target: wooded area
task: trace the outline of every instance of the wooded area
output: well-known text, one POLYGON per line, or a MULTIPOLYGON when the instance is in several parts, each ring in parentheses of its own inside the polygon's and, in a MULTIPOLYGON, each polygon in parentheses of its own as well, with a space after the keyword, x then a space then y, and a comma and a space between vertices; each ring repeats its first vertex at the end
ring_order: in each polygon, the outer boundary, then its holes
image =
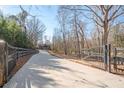
POLYGON ((82 6, 74 6, 70 5, 72 6, 59 6, 57 17, 58 22, 58 26, 56 27, 54 31, 52 48, 55 52, 62 53, 63 53, 66 55, 77 55, 78 58, 79 56, 80 58, 82 49, 88 49, 94 47, 99 47, 108 44, 112 44, 112 47, 124 47, 124 19, 124 6, 118 5, 119 6, 107 5, 100 5, 86 6, 88 5, 82 6))
POLYGON ((124 80, 113 75, 108 73, 120 74, 118 75, 124 75, 124 6, 118 5, 71 5, 47 6, 43 6, 37 5, 39 6, 30 5, 26 6, 20 5, 15 6, 8 6, 8 9, 14 7, 16 12, 11 11, 7 13, 7 9, 5 15, 2 9, 0 12, 0 87, 6 86, 11 87, 40 87, 48 85, 49 88, 53 86, 58 87, 64 86, 69 88, 71 84, 75 84, 71 86, 77 87, 79 84, 81 87, 86 85, 90 86, 91 85, 99 87, 108 87, 109 84, 115 87, 115 85, 120 81, 120 86, 124 86, 124 80), (95 68, 101 69, 102 70, 93 69, 95 68), (46 31, 47 26, 47 33, 43 33, 46 31), (20 69, 19 73, 16 71, 20 69), (11 79, 10 84, 8 81, 11 79), (68 76, 65 78, 66 74, 68 76), (62 84, 59 82, 62 81, 62 84), (105 85, 105 81, 107 81, 105 85), (101 85, 99 84, 101 81, 101 85), (44 22, 46 25, 45 27, 44 22))

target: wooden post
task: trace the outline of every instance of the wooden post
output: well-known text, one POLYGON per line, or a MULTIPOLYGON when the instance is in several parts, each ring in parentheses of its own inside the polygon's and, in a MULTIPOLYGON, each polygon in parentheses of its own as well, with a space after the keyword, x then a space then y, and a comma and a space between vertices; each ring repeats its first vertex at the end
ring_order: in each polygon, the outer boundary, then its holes
POLYGON ((0 86, 4 86, 3 85, 7 80, 7 76, 6 78, 7 72, 7 56, 8 54, 7 49, 7 45, 5 41, 1 40, 0 41, 0 86))
POLYGON ((108 68, 108 72, 111 72, 111 44, 108 44, 108 56, 107 60, 108 58, 107 62, 108 68))
POLYGON ((105 70, 107 70, 107 45, 104 45, 104 62, 105 70))

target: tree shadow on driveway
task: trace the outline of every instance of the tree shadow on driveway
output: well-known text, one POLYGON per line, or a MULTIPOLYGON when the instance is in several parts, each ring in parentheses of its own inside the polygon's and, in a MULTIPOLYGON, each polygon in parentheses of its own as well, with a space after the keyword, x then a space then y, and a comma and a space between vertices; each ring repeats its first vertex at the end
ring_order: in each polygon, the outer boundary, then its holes
POLYGON ((41 69, 51 70, 58 71, 65 70, 70 71, 72 70, 61 65, 59 60, 60 60, 62 59, 49 55, 47 52, 43 51, 41 52, 40 53, 33 56, 32 57, 18 72, 14 75, 10 81, 6 84, 5 85, 4 87, 9 88, 29 88, 34 87, 38 88, 47 87, 56 87, 60 86, 61 88, 61 85, 56 83, 54 79, 55 78, 52 78, 44 75, 46 74, 50 74, 45 71, 41 69))

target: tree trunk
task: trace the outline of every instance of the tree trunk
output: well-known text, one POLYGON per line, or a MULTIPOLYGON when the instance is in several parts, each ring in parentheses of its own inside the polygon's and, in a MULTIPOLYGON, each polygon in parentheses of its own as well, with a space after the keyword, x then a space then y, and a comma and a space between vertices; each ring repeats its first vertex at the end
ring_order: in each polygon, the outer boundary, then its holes
POLYGON ((77 45, 78 57, 80 58, 81 57, 80 48, 80 44, 78 32, 77 25, 76 14, 74 16, 75 30, 77 41, 77 45))
POLYGON ((103 39, 103 43, 105 46, 108 42, 108 22, 106 22, 104 24, 104 28, 103 39))
POLYGON ((63 37, 64 47, 64 52, 66 56, 67 54, 67 48, 65 36, 64 31, 63 33, 63 37))
POLYGON ((103 36, 104 40, 104 44, 105 46, 108 42, 108 23, 109 25, 108 18, 108 12, 107 10, 104 18, 103 26, 104 28, 104 38, 103 36))

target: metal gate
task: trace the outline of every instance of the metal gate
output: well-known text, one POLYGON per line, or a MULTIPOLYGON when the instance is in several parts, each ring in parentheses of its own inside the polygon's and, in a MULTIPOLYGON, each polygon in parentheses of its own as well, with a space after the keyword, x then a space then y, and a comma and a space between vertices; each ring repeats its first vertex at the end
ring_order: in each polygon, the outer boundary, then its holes
POLYGON ((84 61, 85 59, 87 63, 90 64, 95 67, 105 70, 104 59, 104 46, 99 46, 101 47, 95 47, 87 49, 83 49, 81 53, 82 57, 81 57, 84 61))
POLYGON ((100 47, 96 47, 88 49, 83 49, 82 52, 82 58, 86 60, 88 60, 87 63, 90 62, 88 63, 92 64, 92 66, 99 68, 112 73, 120 74, 124 74, 124 48, 115 48, 110 45, 112 44, 108 44, 100 47))
POLYGON ((114 73, 119 74, 123 74, 124 76, 124 48, 113 48, 112 55, 112 63, 111 61, 112 70, 110 70, 114 73))

